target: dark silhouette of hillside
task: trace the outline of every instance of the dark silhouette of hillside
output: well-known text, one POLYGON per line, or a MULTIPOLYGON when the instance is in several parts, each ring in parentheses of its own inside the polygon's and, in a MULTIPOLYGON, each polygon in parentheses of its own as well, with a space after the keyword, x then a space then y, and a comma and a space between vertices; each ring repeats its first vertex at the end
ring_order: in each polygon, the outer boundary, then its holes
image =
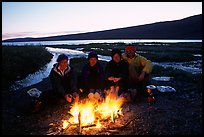
POLYGON ((2 41, 5 42, 18 42, 39 41, 49 41, 70 40, 92 40, 113 39, 202 39, 202 14, 198 15, 197 15, 189 17, 179 20, 160 22, 155 23, 142 25, 116 29, 100 31, 84 33, 75 34, 63 35, 46 37, 32 38, 23 38, 9 39, 2 41))

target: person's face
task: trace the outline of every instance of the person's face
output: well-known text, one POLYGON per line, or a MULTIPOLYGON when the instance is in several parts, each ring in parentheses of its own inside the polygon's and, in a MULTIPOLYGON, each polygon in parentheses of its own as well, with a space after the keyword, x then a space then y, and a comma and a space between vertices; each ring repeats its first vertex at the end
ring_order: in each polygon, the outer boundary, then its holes
POLYGON ((97 62, 98 60, 95 58, 90 58, 89 61, 90 66, 94 66, 97 62))
POLYGON ((121 60, 120 56, 117 52, 113 57, 113 61, 117 63, 121 60))
POLYGON ((126 53, 128 57, 132 59, 135 55, 135 52, 130 50, 127 50, 126 53))
POLYGON ((64 69, 68 67, 68 60, 65 59, 61 61, 60 60, 59 65, 61 69, 64 69))

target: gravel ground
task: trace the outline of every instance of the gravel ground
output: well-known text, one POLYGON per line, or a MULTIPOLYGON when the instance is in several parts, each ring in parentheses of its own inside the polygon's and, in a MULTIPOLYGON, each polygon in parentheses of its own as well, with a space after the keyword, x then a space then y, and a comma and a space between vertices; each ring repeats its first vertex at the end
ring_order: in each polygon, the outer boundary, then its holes
MULTIPOLYGON (((156 101, 151 104, 146 103, 146 98, 142 98, 140 102, 134 103, 129 103, 124 105, 123 110, 124 116, 117 118, 115 125, 120 124, 124 125, 126 123, 131 119, 136 118, 125 127, 120 129, 112 130, 96 131, 84 131, 83 134, 92 134, 115 135, 202 135, 202 82, 194 83, 189 83, 181 81, 177 81, 173 79, 169 82, 165 83, 160 82, 152 81, 152 84, 157 85, 168 85, 174 87, 177 91, 173 93, 162 93, 157 90, 153 91, 156 101), (130 111, 128 112, 126 107, 124 107, 128 105, 130 106, 130 111)), ((11 93, 5 92, 7 91, 2 92, 2 135, 46 135, 50 128, 49 124, 58 121, 66 119, 69 117, 68 111, 70 104, 62 101, 54 104, 48 102, 42 106, 40 110, 34 113, 31 112, 32 108, 31 109, 32 103, 30 103, 30 99, 26 93, 27 90, 33 87, 36 87, 40 90, 44 90, 49 84, 45 78, 42 82, 26 88, 20 92, 11 93)), ((58 133, 62 135, 67 134, 78 134, 75 127, 71 133, 69 128, 69 130, 58 133)))

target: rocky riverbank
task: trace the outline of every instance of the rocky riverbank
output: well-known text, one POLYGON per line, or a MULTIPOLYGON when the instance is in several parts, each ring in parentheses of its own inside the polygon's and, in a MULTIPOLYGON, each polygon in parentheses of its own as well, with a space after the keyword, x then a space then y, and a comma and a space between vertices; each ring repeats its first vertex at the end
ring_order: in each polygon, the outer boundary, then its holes
MULTIPOLYGON (((124 117, 121 117, 125 123, 130 119, 137 116, 137 119, 130 123, 126 128, 122 129, 117 132, 109 133, 94 133, 97 134, 111 134, 116 135, 120 134, 135 135, 201 135, 202 133, 202 81, 198 81, 197 83, 191 83, 175 80, 177 79, 173 79, 168 82, 160 82, 152 80, 151 83, 155 85, 168 85, 174 87, 176 90, 176 92, 168 93, 162 93, 157 90, 154 91, 156 102, 149 104, 145 101, 147 101, 145 97, 139 102, 126 104, 124 107, 124 117), (131 111, 127 112, 125 106, 130 105, 130 110, 131 111)), ((37 88, 40 90, 49 91, 49 79, 45 79, 39 83, 23 89, 21 93, 6 93, 2 95, 2 99, 3 104, 2 111, 2 133, 5 135, 46 135, 50 127, 49 124, 55 121, 59 121, 68 118, 68 112, 70 104, 66 102, 54 103, 49 104, 48 102, 44 104, 38 112, 32 113, 30 108, 29 99, 27 95, 26 91, 32 88, 37 88)), ((59 134, 70 134, 72 133, 62 132, 59 134)), ((72 134, 78 134, 73 131, 72 134)), ((87 132, 86 134, 91 134, 87 132)))

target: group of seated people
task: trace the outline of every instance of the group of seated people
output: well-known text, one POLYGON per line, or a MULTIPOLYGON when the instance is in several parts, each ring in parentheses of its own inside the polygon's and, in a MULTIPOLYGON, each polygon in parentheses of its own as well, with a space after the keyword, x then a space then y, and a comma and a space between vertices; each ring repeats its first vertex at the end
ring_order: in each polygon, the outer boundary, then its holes
POLYGON ((111 55, 112 59, 108 62, 104 68, 98 60, 98 56, 96 52, 92 51, 88 54, 88 61, 83 67, 80 76, 80 80, 76 73, 75 70, 68 61, 68 57, 64 54, 60 54, 57 59, 57 63, 54 64, 49 76, 52 85, 53 91, 56 97, 62 98, 69 102, 77 101, 82 97, 87 97, 91 93, 95 94, 97 92, 101 96, 105 97, 104 90, 108 90, 118 96, 129 93, 133 101, 138 97, 142 95, 146 96, 147 94, 146 89, 146 85, 150 82, 149 77, 152 70, 152 62, 144 57, 136 53, 136 47, 132 45, 128 45, 125 49, 125 52, 122 54, 120 49, 115 48, 111 50, 111 55), (130 89, 135 89, 137 94, 131 94, 130 89), (79 80, 80 82, 80 88, 78 85, 79 80))

